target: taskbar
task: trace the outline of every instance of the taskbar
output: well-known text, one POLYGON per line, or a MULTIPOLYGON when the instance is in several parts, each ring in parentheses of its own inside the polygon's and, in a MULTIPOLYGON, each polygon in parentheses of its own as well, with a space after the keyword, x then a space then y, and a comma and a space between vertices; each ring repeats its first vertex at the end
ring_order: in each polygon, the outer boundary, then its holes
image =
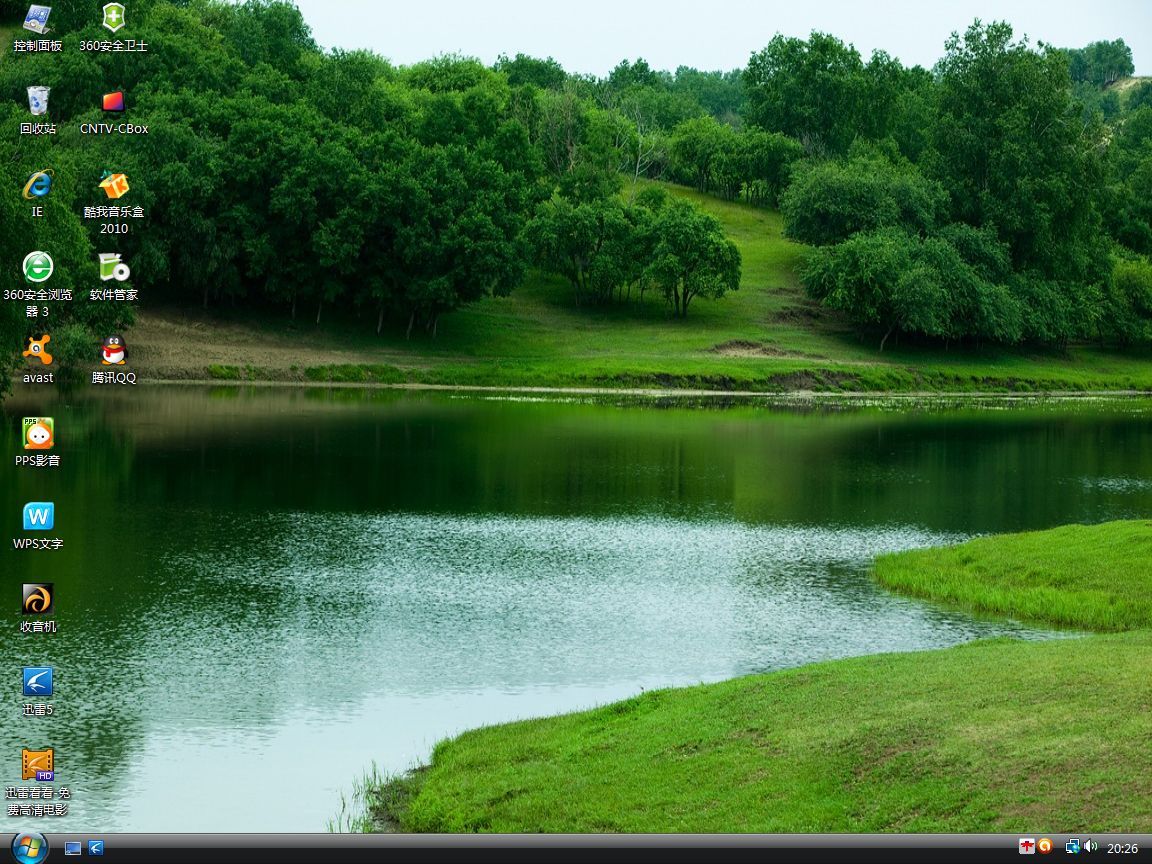
POLYGON ((465 850, 656 849, 718 849, 771 851, 773 861, 807 860, 858 855, 889 862, 1008 861, 1025 854, 1046 857, 1129 860, 1152 855, 1152 834, 701 834, 466 834, 194 833, 60 833, 28 831, 11 835, 11 851, 16 864, 37 864, 49 860, 59 864, 69 858, 101 858, 111 864, 206 862, 257 861, 265 862, 378 861, 382 853, 406 850, 465 850))

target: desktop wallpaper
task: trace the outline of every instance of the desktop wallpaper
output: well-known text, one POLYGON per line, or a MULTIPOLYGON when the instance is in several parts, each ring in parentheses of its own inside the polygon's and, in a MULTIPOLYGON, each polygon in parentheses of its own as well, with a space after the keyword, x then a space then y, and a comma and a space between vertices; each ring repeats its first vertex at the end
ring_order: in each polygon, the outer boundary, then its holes
POLYGON ((1152 17, 1144 4, 953 3, 817 4, 486 4, 155 0, 29 4, 0 1, 0 392, 2 636, 9 691, 0 728, 0 771, 11 830, 135 832, 949 832, 1136 831, 1151 816, 1152 585, 1152 17))

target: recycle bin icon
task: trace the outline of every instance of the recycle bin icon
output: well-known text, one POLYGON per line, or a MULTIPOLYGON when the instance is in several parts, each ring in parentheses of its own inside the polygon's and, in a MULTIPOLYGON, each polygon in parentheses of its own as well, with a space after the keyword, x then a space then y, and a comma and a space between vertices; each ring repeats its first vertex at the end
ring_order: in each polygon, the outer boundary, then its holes
POLYGON ((43 86, 30 86, 27 88, 30 111, 32 115, 43 115, 47 113, 49 93, 51 88, 43 86))

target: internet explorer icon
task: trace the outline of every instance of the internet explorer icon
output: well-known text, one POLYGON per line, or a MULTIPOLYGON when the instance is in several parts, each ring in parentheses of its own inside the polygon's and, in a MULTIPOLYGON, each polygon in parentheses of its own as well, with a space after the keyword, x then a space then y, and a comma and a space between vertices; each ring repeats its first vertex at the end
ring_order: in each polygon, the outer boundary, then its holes
POLYGON ((30 176, 23 189, 23 197, 28 200, 32 200, 47 196, 51 190, 54 174, 53 170, 49 168, 37 171, 30 176))

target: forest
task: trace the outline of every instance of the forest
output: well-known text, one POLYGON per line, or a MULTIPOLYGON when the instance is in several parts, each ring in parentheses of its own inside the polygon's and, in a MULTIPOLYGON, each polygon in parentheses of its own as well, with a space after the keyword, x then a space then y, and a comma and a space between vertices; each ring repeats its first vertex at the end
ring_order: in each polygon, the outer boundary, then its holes
MULTIPOLYGON (((32 219, 20 194, 0 195, 0 228, 10 288, 22 287, 18 264, 30 250, 48 250, 57 264, 51 287, 75 290, 75 299, 53 311, 54 345, 63 359, 89 357, 93 337, 131 325, 131 306, 88 299, 88 288, 100 285, 97 256, 109 242, 83 208, 105 202, 98 184, 112 171, 130 178, 129 204, 144 208, 142 224, 114 238, 146 305, 246 306, 320 322, 332 310, 357 313, 365 326, 433 340, 442 315, 488 296, 508 296, 533 270, 556 274, 570 287, 573 306, 625 305, 663 297, 670 317, 688 319, 696 301, 719 301, 740 286, 741 256, 716 219, 647 180, 668 181, 784 214, 786 236, 809 247, 800 276, 810 297, 842 315, 881 347, 894 332, 931 342, 1060 345, 1086 339, 1119 346, 1152 344, 1152 81, 1117 89, 1135 71, 1131 52, 1121 39, 1071 49, 1028 43, 1005 23, 976 21, 951 36, 934 68, 908 67, 880 50, 868 58, 830 33, 773 37, 737 71, 655 70, 642 59, 624 60, 604 78, 565 69, 549 57, 501 56, 493 65, 449 54, 404 68, 379 53, 320 49, 297 8, 281 1, 141 0, 132 4, 132 38, 148 42, 147 53, 86 54, 73 41, 108 38, 84 3, 54 3, 52 24, 67 39, 64 52, 7 53, 0 69, 5 118, 0 155, 13 190, 49 166, 55 178, 42 218, 32 219), (123 91, 127 118, 149 128, 147 136, 80 135, 80 123, 102 121, 99 94, 123 91), (29 118, 26 88, 48 85, 55 135, 17 135, 29 118)), ((4 302, 0 322, 10 347, 36 328, 20 303, 4 302)), ((4 21, 17 21, 24 9, 4 0, 4 21)))

